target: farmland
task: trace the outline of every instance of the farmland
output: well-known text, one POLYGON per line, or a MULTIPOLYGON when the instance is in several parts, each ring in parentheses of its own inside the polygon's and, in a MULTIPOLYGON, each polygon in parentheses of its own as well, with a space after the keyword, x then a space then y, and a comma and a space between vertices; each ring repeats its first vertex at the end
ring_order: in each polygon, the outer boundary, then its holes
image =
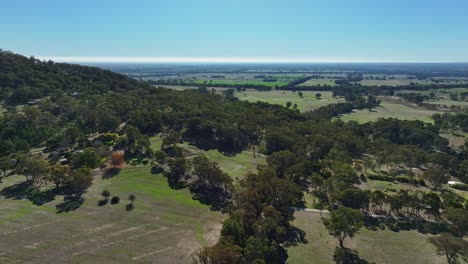
POLYGON ((297 92, 276 90, 272 91, 262 91, 248 90, 244 92, 237 92, 235 96, 241 100, 252 102, 256 102, 258 101, 285 106, 286 106, 287 102, 291 102, 292 105, 297 104, 297 109, 302 112, 309 111, 333 103, 344 102, 344 99, 340 98, 332 98, 332 92, 324 91, 317 92, 315 91, 303 91, 303 97, 301 98, 297 92), (319 99, 316 98, 316 93, 321 93, 321 98, 319 99))
POLYGON ((307 80, 307 81, 300 84, 297 86, 324 86, 326 85, 331 86, 335 86, 335 79, 323 78, 325 79, 313 79, 307 80))
POLYGON ((110 179, 104 179, 99 175, 95 176, 94 184, 85 195, 86 200, 79 209, 66 213, 56 213, 55 206, 64 198, 57 196, 55 200, 40 206, 34 205, 28 200, 19 198, 20 192, 10 193, 12 186, 20 186, 25 177, 11 176, 0 184, 1 202, 0 231, 2 238, 0 245, 0 263, 41 262, 101 263, 110 261, 114 263, 147 263, 190 262, 190 254, 200 246, 215 243, 219 234, 220 223, 224 217, 193 199, 187 190, 174 190, 169 188, 165 178, 160 175, 150 174, 147 166, 127 167, 119 174, 110 179), (120 196, 121 200, 119 204, 107 204, 99 207, 100 194, 104 188, 109 190, 111 194, 120 196), (135 209, 127 212, 125 208, 129 194, 136 195, 135 209))
POLYGON ((271 87, 283 86, 288 84, 290 82, 303 77, 305 75, 299 74, 274 74, 252 73, 199 73, 195 74, 182 74, 165 76, 151 77, 142 77, 143 80, 151 80, 153 81, 162 80, 181 83, 199 85, 208 85, 206 86, 214 85, 218 86, 227 85, 259 85, 271 87))
POLYGON ((364 123, 374 121, 380 118, 396 118, 404 120, 420 120, 426 122, 433 122, 430 117, 434 114, 439 112, 422 108, 416 107, 412 107, 404 105, 399 103, 393 102, 383 101, 380 106, 370 111, 366 109, 360 110, 354 110, 353 113, 348 114, 344 114, 340 119, 344 121, 348 121, 352 120, 356 121, 360 123, 364 123))

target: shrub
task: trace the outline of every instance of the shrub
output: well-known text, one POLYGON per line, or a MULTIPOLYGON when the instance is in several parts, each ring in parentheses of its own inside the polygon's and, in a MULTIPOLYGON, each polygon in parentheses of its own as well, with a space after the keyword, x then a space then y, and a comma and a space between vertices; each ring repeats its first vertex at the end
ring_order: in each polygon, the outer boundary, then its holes
POLYGON ((394 177, 390 176, 380 175, 371 175, 367 176, 368 179, 373 180, 387 181, 392 182, 394 181, 394 177))
POLYGON ((405 183, 409 183, 411 182, 409 178, 403 176, 399 176, 395 178, 397 179, 396 180, 399 182, 405 183))
POLYGON ((120 202, 120 198, 117 196, 113 196, 111 200, 111 204, 118 204, 120 202))
POLYGON ((366 182, 367 180, 366 176, 362 173, 361 172, 360 179, 362 182, 366 182))
POLYGON ((151 168, 151 172, 152 174, 156 174, 163 173, 164 171, 163 167, 159 166, 160 165, 156 165, 151 168))
POLYGON ((468 184, 455 184, 450 186, 452 187, 452 188, 465 191, 468 191, 468 184))

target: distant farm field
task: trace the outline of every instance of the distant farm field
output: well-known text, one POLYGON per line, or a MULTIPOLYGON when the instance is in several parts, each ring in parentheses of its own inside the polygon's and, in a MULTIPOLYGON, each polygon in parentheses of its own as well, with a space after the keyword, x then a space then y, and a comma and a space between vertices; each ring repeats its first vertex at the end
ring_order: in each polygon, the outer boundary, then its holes
POLYGON ((323 79, 313 79, 307 80, 307 81, 300 84, 297 86, 319 86, 317 85, 324 86, 326 85, 331 86, 336 86, 335 79, 329 79, 325 78, 323 79))
POLYGON ((190 84, 199 85, 203 84, 208 86, 213 85, 235 85, 241 87, 247 85, 259 85, 271 87, 288 85, 286 84, 305 76, 302 74, 274 74, 252 73, 196 73, 192 74, 185 74, 156 77, 145 77, 144 80, 159 80, 159 79, 175 81, 190 84))
POLYGON ((0 206, 2 214, 0 216, 0 263, 177 263, 191 263, 191 252, 203 245, 212 244, 217 241, 224 216, 193 199, 187 189, 181 190, 170 189, 165 178, 161 174, 152 175, 148 166, 140 167, 128 167, 112 178, 106 180, 97 175, 93 185, 85 195, 86 200, 81 207, 68 213, 56 213, 55 205, 63 201, 62 197, 57 196, 55 200, 40 206, 33 205, 29 200, 20 198, 19 190, 11 196, 8 187, 21 186, 24 176, 11 176, 0 184, 0 206), (113 195, 118 195, 121 199, 120 204, 99 206, 100 194, 105 188, 113 195), (136 195, 135 209, 126 212, 127 197, 131 194, 136 195))
POLYGON ((344 121, 348 121, 352 120, 356 121, 360 123, 364 123, 374 121, 380 118, 396 118, 404 120, 419 120, 432 123, 434 121, 430 118, 433 114, 441 112, 420 108, 414 107, 410 107, 399 103, 383 101, 379 107, 375 108, 371 111, 367 109, 359 110, 354 110, 352 113, 346 114, 339 118, 344 121))
MULTIPOLYGON (((345 240, 345 246, 357 251, 360 258, 372 263, 424 264, 428 263, 439 264, 446 263, 445 257, 436 255, 436 250, 427 240, 428 236, 420 233, 414 230, 401 230, 398 232, 394 232, 387 229, 374 231, 362 228, 359 234, 351 240, 345 240)), ((333 263, 333 256, 334 250, 338 243, 336 239, 329 235, 323 223, 319 213, 307 212, 296 212, 293 225, 305 231, 306 238, 308 243, 295 246, 287 247, 289 256, 288 263, 303 264, 313 263, 318 264, 326 264, 333 263)))
POLYGON ((421 91, 405 90, 399 91, 399 93, 415 93, 424 95, 428 95, 432 92, 435 96, 435 100, 427 100, 423 102, 425 103, 434 104, 448 107, 453 106, 457 106, 468 107, 468 102, 459 100, 458 101, 450 99, 450 93, 457 93, 459 94, 468 92, 468 88, 454 88, 450 89, 434 89, 425 91, 421 91))
POLYGON ((209 86, 210 84, 221 85, 225 84, 228 85, 240 85, 238 86, 247 85, 260 85, 272 87, 278 86, 282 86, 288 84, 287 82, 276 81, 274 82, 259 81, 247 80, 244 81, 240 80, 211 80, 207 81, 201 80, 197 80, 193 83, 200 84, 205 84, 209 86))
POLYGON ((258 101, 285 106, 286 106, 287 102, 291 102, 292 105, 297 104, 297 109, 302 112, 313 110, 326 105, 333 103, 344 102, 344 98, 335 98, 332 96, 332 92, 326 91, 303 91, 303 98, 300 97, 298 92, 276 90, 272 91, 264 91, 248 90, 244 92, 238 92, 234 95, 241 100, 252 102, 256 102, 258 101), (321 95, 321 99, 317 99, 315 95, 318 93, 322 94, 321 95))
POLYGON ((457 79, 449 79, 445 78, 441 79, 432 78, 424 79, 417 79, 415 75, 399 74, 363 74, 363 80, 358 83, 364 86, 404 86, 412 84, 427 85, 440 83, 438 84, 456 84, 464 81, 457 79))

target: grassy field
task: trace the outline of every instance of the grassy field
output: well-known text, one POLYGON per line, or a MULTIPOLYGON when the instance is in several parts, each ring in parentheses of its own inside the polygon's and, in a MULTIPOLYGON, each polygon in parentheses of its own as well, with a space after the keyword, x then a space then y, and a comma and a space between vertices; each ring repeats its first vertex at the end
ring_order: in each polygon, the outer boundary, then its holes
POLYGON ((209 84, 224 85, 222 84, 231 85, 237 85, 240 87, 247 84, 260 85, 273 87, 277 86, 281 86, 285 85, 294 80, 304 77, 304 74, 287 74, 289 73, 281 74, 272 74, 250 73, 195 73, 191 74, 185 74, 157 77, 146 77, 142 79, 148 80, 171 79, 189 83, 204 84, 211 85, 209 84), (265 76, 267 78, 273 78, 277 80, 274 82, 265 82, 264 80, 265 76))
POLYGON ((336 84, 334 79, 330 79, 326 78, 324 79, 313 79, 307 80, 307 81, 300 84, 297 86, 315 86, 319 85, 322 86, 326 85, 331 86, 335 86, 336 84))
POLYGON ((0 217, 0 263, 169 263, 191 263, 191 253, 202 245, 215 243, 219 236, 220 224, 224 216, 193 200, 188 190, 172 190, 168 186, 165 178, 160 175, 149 174, 149 167, 128 167, 119 174, 110 179, 103 179, 99 176, 96 177, 93 185, 85 195, 86 200, 80 208, 68 213, 56 213, 55 205, 63 201, 62 197, 57 196, 55 200, 40 206, 33 205, 29 200, 7 196, 4 188, 21 183, 25 177, 11 176, 0 184, 0 206, 2 213, 0 217), (100 194, 104 189, 110 190, 111 194, 120 196, 121 200, 120 204, 99 206, 100 194), (127 196, 132 193, 136 195, 135 209, 126 212, 127 196))
POLYGON ((208 86, 211 84, 221 85, 225 84, 230 85, 239 85, 240 87, 243 85, 260 85, 272 87, 279 86, 283 86, 289 83, 287 82, 281 81, 271 82, 267 82, 260 80, 233 80, 215 79, 213 80, 208 80, 210 81, 202 80, 198 80, 194 81, 195 83, 200 84, 207 84, 208 86))
POLYGON ((457 131, 454 133, 450 133, 448 132, 442 133, 439 135, 445 138, 449 141, 449 146, 453 148, 463 148, 463 147, 465 143, 468 139, 468 133, 466 133, 462 131, 457 131))
POLYGON ((453 105, 454 106, 459 106, 468 107, 468 102, 460 101, 456 101, 448 99, 438 99, 440 100, 429 101, 425 101, 425 103, 440 105, 449 107, 453 105))
POLYGON ((432 123, 434 121, 429 117, 436 113, 441 113, 436 111, 413 107, 406 106, 398 103, 390 102, 383 101, 380 106, 370 111, 366 109, 353 111, 353 113, 342 115, 344 116, 340 117, 343 121, 347 121, 354 120, 360 123, 364 123, 377 120, 379 118, 396 118, 404 120, 419 120, 432 123))
POLYGON ((221 153, 217 150, 209 150, 207 151, 199 149, 198 148, 187 143, 182 144, 182 146, 189 151, 195 154, 201 154, 205 156, 213 162, 218 163, 223 172, 225 172, 235 179, 239 179, 246 175, 249 172, 257 172, 257 165, 262 164, 266 164, 266 157, 261 154, 256 154, 256 157, 254 157, 252 152, 248 151, 244 151, 234 156, 227 156, 221 153))
MULTIPOLYGON (((445 257, 436 255, 435 249, 427 240, 428 237, 415 231, 410 231, 402 230, 398 232, 394 232, 387 229, 383 230, 373 231, 363 228, 357 236, 351 240, 345 241, 345 246, 356 250, 360 258, 364 259, 370 262, 381 263, 422 264, 430 263, 439 264, 446 263, 445 257)), ((328 234, 322 222, 320 215, 316 213, 306 212, 296 212, 295 216, 296 218, 293 224, 297 227, 305 231, 308 243, 290 247, 288 249, 289 258, 288 263, 305 264, 311 263, 320 264, 326 264, 333 263, 332 257, 335 248, 338 244, 337 240, 328 234)))
POLYGON ((425 101, 425 103, 434 104, 445 106, 461 106, 468 107, 468 102, 458 101, 451 100, 449 94, 450 92, 455 93, 468 92, 468 88, 453 88, 451 89, 436 89, 425 91, 420 91, 404 90, 397 92, 400 93, 417 93, 425 95, 429 95, 432 91, 437 99, 433 100, 429 100, 425 101))
POLYGON ((376 80, 366 79, 359 82, 357 82, 364 86, 398 86, 409 85, 412 83, 414 83, 422 85, 426 85, 435 84, 435 83, 429 80, 424 80, 404 79, 399 79, 395 78, 397 79, 376 80))
MULTIPOLYGON (((415 76, 404 74, 364 74, 363 76, 364 80, 357 82, 364 86, 394 86, 409 85, 412 83, 423 85, 437 84, 430 79, 419 80, 415 78, 415 76), (380 80, 372 79, 377 77, 380 78, 386 78, 380 80)), ((439 84, 456 84, 458 80, 444 79, 439 84)))
MULTIPOLYGON (((227 156, 215 149, 211 150, 203 150, 196 147, 186 142, 179 145, 193 155, 203 155, 213 162, 217 162, 221 169, 235 179, 237 178, 239 179, 246 175, 249 172, 257 172, 257 165, 262 164, 266 164, 266 155, 256 153, 255 158, 252 151, 244 151, 235 155, 227 156)), ((162 139, 160 136, 155 136, 150 138, 151 147, 153 151, 159 150, 161 149, 162 139)))
POLYGON ((245 92, 240 92, 236 93, 236 97, 237 97, 241 100, 245 100, 251 102, 255 102, 259 101, 286 106, 287 101, 293 104, 297 104, 299 110, 303 112, 308 111, 333 103, 344 102, 343 98, 332 98, 332 92, 324 91, 319 91, 322 95, 320 100, 315 97, 316 91, 303 91, 303 98, 300 97, 297 92, 276 90, 272 91, 262 91, 248 90, 245 92))

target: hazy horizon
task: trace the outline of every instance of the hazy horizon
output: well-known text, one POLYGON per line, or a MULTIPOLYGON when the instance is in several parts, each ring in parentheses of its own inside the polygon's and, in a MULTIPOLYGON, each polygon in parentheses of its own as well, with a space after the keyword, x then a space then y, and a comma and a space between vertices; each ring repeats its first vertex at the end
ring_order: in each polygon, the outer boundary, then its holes
POLYGON ((38 59, 43 60, 52 60, 56 62, 77 63, 126 63, 133 64, 137 63, 146 64, 184 63, 192 63, 225 64, 235 64, 239 63, 244 64, 265 64, 276 63, 299 64, 334 63, 385 63, 468 63, 468 61, 406 61, 372 60, 357 60, 335 59, 295 58, 258 58, 254 57, 250 58, 246 57, 233 57, 229 58, 211 57, 93 57, 85 56, 81 57, 69 56, 62 56, 58 57, 54 56, 36 56, 32 54, 28 54, 27 56, 34 56, 38 59))
POLYGON ((87 0, 75 2, 48 0, 38 2, 22 0, 3 3, 0 20, 3 30, 0 38, 1 48, 28 56, 70 62, 195 62, 290 63, 333 62, 343 63, 358 62, 468 62, 468 37, 466 33, 468 2, 459 0, 437 1, 409 1, 398 0, 389 2, 365 0, 357 2, 335 0, 329 1, 295 1, 287 4, 283 1, 252 1, 242 0, 231 2, 209 0, 193 1, 156 1, 142 0, 133 2, 123 1, 95 1, 87 0))

